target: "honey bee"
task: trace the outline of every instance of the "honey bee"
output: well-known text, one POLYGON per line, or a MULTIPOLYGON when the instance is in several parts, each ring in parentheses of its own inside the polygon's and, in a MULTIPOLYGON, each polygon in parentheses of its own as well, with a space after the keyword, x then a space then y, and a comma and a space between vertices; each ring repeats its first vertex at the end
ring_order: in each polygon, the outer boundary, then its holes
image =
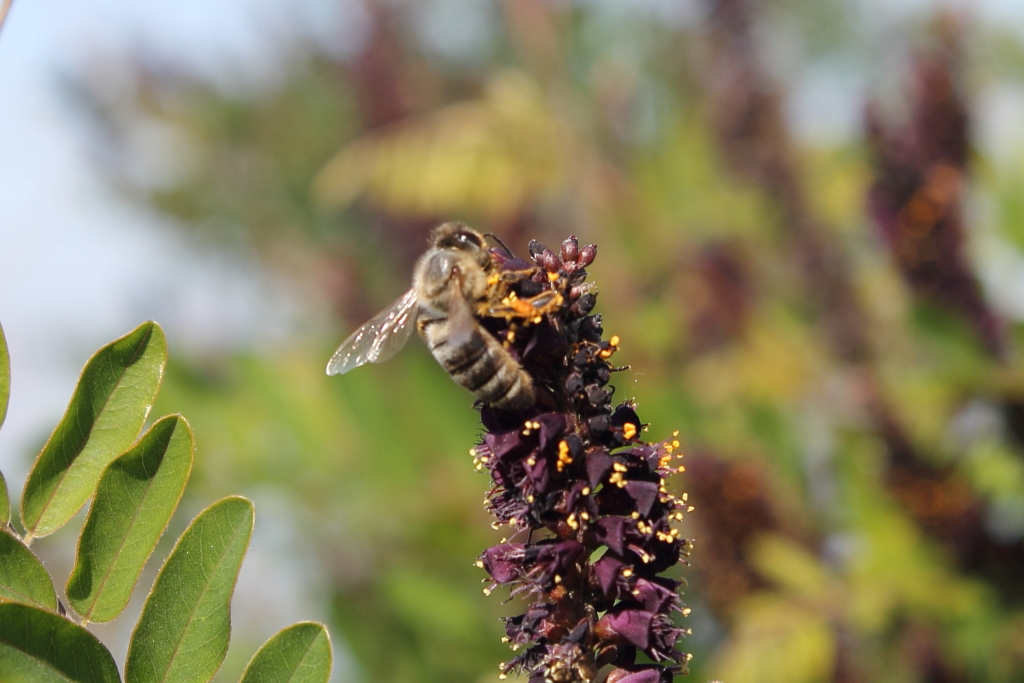
POLYGON ((462 223, 447 222, 434 229, 429 239, 430 246, 415 264, 412 286, 407 292, 359 328, 341 344, 329 361, 326 370, 328 375, 342 374, 367 363, 379 363, 391 358, 405 345, 415 327, 433 356, 456 382, 469 390, 479 399, 499 409, 511 411, 525 410, 534 404, 535 396, 532 378, 498 340, 480 324, 479 316, 522 317, 535 320, 542 314, 561 304, 561 294, 548 292, 528 300, 495 300, 503 276, 486 245, 484 236, 462 223))

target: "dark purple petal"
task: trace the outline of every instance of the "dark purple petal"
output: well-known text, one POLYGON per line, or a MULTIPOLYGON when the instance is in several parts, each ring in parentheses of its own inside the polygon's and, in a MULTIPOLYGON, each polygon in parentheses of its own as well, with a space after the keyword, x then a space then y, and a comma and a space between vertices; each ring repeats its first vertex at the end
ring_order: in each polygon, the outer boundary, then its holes
POLYGON ((522 544, 502 544, 488 548, 480 558, 484 568, 497 583, 507 583, 519 577, 523 572, 524 551, 522 544))
POLYGON ((626 549, 626 542, 627 520, 622 517, 607 517, 597 521, 593 526, 593 534, 596 541, 605 545, 616 554, 620 556, 624 554, 626 549))
POLYGON ((494 458, 503 460, 518 459, 526 456, 532 448, 532 444, 525 438, 520 429, 496 433, 492 432, 487 433, 484 440, 486 445, 490 448, 494 458))
POLYGON ((543 576, 551 578, 557 575, 564 577, 571 572, 575 573, 577 564, 581 562, 586 556, 586 549, 582 544, 575 541, 565 541, 552 543, 529 545, 526 550, 526 562, 543 569, 543 576))
POLYGON ((604 482, 616 458, 603 449, 589 452, 586 456, 586 466, 588 482, 592 489, 596 489, 599 484, 604 482))
POLYGON ((664 678, 662 668, 658 667, 657 669, 644 669, 640 671, 631 672, 624 669, 617 669, 608 674, 607 683, 661 683, 672 680, 671 673, 669 678, 664 678))
POLYGON ((540 448, 545 449, 561 440, 565 432, 566 424, 566 419, 563 415, 556 413, 546 413, 536 417, 535 421, 540 423, 540 448))
POLYGON ((610 640, 618 640, 643 650, 647 650, 650 644, 651 626, 654 614, 650 612, 637 609, 624 609, 616 613, 608 613, 598 622, 597 631, 604 637, 611 636, 610 640))
POLYGON ((625 486, 625 491, 635 504, 636 510, 643 517, 648 517, 659 497, 659 487, 657 483, 646 481, 628 481, 625 486))
POLYGON ((636 582, 631 594, 643 606, 646 611, 660 613, 664 613, 673 608, 677 607, 679 599, 676 591, 643 578, 639 578, 636 582))
POLYGON ((552 627, 550 622, 551 616, 556 610, 556 605, 543 602, 534 602, 524 614, 504 619, 506 633, 512 643, 521 645, 546 636, 552 627))
POLYGON ((613 590, 617 580, 621 575, 622 569, 626 566, 623 561, 611 553, 606 553, 603 557, 593 564, 591 568, 591 573, 597 584, 605 597, 615 597, 613 590))

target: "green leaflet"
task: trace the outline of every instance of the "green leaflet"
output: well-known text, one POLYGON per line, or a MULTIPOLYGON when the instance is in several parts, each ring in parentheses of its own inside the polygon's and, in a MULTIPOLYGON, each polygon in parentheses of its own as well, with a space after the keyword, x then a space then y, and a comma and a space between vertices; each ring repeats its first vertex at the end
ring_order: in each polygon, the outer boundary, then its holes
POLYGON ((58 615, 27 605, 7 603, 0 605, 0 681, 15 683, 52 683, 66 681, 82 683, 119 683, 118 671, 113 658, 107 649, 87 630, 58 615))
POLYGON ((2 326, 0 324, 0 425, 4 423, 8 405, 10 389, 10 365, 9 354, 2 326))
POLYGON ((251 537, 254 516, 252 504, 244 498, 228 497, 209 507, 196 518, 178 541, 156 579, 131 639, 125 670, 125 680, 129 683, 162 683, 166 682, 199 683, 210 680, 219 668, 225 656, 230 636, 230 601, 239 569, 251 537))
POLYGON ((126 606, 143 567, 164 531, 182 495, 191 470, 193 457, 193 437, 188 423, 179 415, 162 418, 127 452, 112 462, 103 473, 97 486, 96 495, 79 541, 75 567, 66 585, 66 594, 73 609, 87 621, 102 622, 115 618, 126 606))
POLYGON ((0 527, 1 527, 10 521, 10 503, 6 481, 1 471, 0 474, 0 527))
POLYGON ((266 642, 254 656, 247 666, 240 683, 326 683, 330 676, 333 658, 330 640, 327 630, 323 625, 310 622, 302 622, 281 630, 266 642))
POLYGON ((70 520, 92 494, 103 468, 135 440, 155 399, 164 371, 167 355, 166 341, 162 330, 156 323, 147 322, 125 336, 100 349, 86 364, 64 416, 37 458, 26 482, 21 504, 22 519, 27 532, 26 540, 51 533, 70 520))
POLYGON ((0 601, 6 600, 34 605, 53 611, 57 610, 57 600, 50 575, 33 553, 16 538, 5 531, 0 530, 0 601))

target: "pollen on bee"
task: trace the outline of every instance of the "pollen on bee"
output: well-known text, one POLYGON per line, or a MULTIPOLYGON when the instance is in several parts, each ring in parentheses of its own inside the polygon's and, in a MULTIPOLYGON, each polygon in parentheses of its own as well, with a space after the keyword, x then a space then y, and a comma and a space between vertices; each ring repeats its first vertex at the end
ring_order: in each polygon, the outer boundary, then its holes
POLYGON ((490 275, 487 280, 487 284, 491 286, 498 284, 500 282, 501 278, 500 274, 496 273, 490 275))

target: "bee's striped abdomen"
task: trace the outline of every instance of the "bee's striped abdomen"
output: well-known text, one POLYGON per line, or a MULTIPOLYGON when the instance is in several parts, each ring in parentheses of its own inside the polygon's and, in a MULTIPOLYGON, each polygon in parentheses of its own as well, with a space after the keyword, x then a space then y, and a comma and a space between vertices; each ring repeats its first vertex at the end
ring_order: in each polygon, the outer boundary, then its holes
POLYGON ((467 342, 457 345, 449 345, 448 340, 449 321, 445 317, 421 317, 418 321, 419 330, 432 354, 439 363, 457 383, 471 391, 480 399, 502 410, 522 410, 533 404, 534 398, 530 377, 520 365, 501 345, 498 341, 479 326, 474 329, 467 342))

